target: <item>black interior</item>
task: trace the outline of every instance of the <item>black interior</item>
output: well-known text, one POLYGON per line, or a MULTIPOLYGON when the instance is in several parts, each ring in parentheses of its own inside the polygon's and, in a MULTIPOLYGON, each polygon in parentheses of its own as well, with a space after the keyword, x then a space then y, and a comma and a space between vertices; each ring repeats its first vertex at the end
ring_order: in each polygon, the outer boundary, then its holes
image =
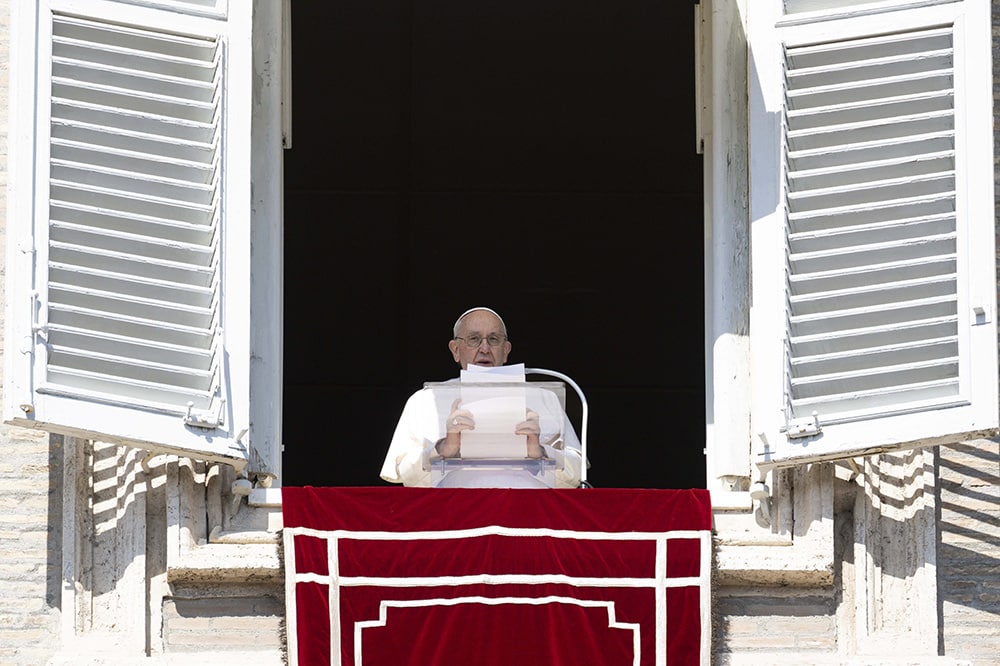
MULTIPOLYGON (((695 152, 693 4, 658 0, 333 0, 293 4, 293 148, 285 152, 284 485, 383 485, 377 474, 405 398, 425 382, 457 376, 447 345, 456 316, 470 306, 487 305, 504 315, 513 347, 510 361, 566 372, 584 388, 590 407, 590 480, 599 487, 704 487, 704 391, 702 158, 695 152)), ((570 415, 579 428, 579 406, 570 395, 570 415)))

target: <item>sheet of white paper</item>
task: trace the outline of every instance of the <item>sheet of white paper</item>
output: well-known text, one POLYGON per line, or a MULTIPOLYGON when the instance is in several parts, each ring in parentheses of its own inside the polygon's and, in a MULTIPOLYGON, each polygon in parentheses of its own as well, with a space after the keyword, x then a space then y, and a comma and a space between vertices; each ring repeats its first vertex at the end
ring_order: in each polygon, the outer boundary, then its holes
POLYGON ((505 366, 487 367, 473 365, 469 365, 466 369, 461 371, 460 378, 462 382, 482 383, 493 382, 525 382, 525 365, 522 363, 505 366))
POLYGON ((492 368, 471 366, 461 374, 462 390, 462 408, 469 410, 475 422, 475 430, 462 432, 462 458, 522 458, 526 456, 526 436, 514 434, 517 426, 526 419, 525 391, 523 385, 525 376, 523 363, 512 366, 503 366, 492 368), (519 386, 509 386, 513 382, 519 386))
MULTIPOLYGON (((463 401, 462 408, 469 410, 472 414, 475 422, 475 431, 484 434, 513 434, 517 425, 525 420, 526 412, 525 408, 524 391, 523 389, 499 395, 486 395, 473 400, 463 401)), ((463 392, 463 396, 469 396, 469 392, 463 392)), ((471 395, 478 395, 478 391, 471 395)))

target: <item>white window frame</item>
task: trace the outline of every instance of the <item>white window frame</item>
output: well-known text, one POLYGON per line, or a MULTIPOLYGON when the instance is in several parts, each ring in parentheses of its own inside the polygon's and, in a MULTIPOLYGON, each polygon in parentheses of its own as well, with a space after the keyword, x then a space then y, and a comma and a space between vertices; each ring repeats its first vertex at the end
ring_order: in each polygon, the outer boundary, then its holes
POLYGON ((281 352, 281 294, 281 4, 270 2, 218 2, 184 14, 191 4, 174 0, 40 0, 13 0, 11 4, 11 61, 17 63, 35 63, 36 67, 20 65, 11 70, 10 105, 6 327, 7 350, 4 373, 4 421, 99 440, 131 444, 153 451, 228 462, 242 468, 249 461, 251 471, 273 476, 280 472, 281 352), (221 34, 223 18, 231 23, 228 40, 226 168, 223 289, 230 396, 224 425, 212 430, 186 427, 180 417, 133 409, 130 405, 99 404, 70 399, 54 400, 33 392, 33 360, 44 358, 44 341, 33 336, 30 309, 34 260, 44 265, 44 238, 35 240, 30 225, 37 211, 47 211, 47 144, 48 93, 35 85, 50 77, 46 45, 36 39, 37 26, 55 11, 193 34, 221 34), (256 100, 251 91, 254 63, 266 81, 256 100), (37 124, 47 134, 37 144, 31 128, 37 124), (254 4, 259 15, 257 32, 253 30, 254 4), (251 167, 255 184, 251 202, 251 167), (254 102, 252 137, 250 103, 254 102), (251 383, 257 387, 251 403, 251 383), (256 249, 251 257, 251 236, 256 249))
POLYGON ((781 0, 752 0, 748 5, 750 103, 749 157, 752 296, 750 331, 752 386, 751 430, 755 464, 764 468, 828 459, 837 459, 892 449, 944 443, 997 432, 996 287, 994 268, 994 237, 990 23, 990 6, 988 1, 901 3, 906 11, 840 11, 838 20, 793 21, 781 17, 781 0), (964 404, 922 412, 870 418, 823 427, 822 435, 793 440, 785 435, 784 380, 784 221, 780 192, 781 73, 780 48, 781 41, 815 42, 838 37, 849 31, 859 35, 892 32, 932 25, 949 25, 954 22, 956 35, 956 71, 963 71, 970 86, 956 86, 956 130, 967 149, 965 161, 957 164, 959 187, 959 234, 964 230, 966 265, 958 270, 969 274, 965 292, 960 291, 960 334, 967 336, 962 363, 964 404), (974 306, 986 309, 976 325, 972 322, 974 306), (757 150, 762 144, 774 149, 757 150))
MULTIPOLYGON (((764 4, 775 24, 780 17, 774 0, 705 0, 696 7, 698 86, 696 93, 699 132, 698 143, 705 155, 705 207, 706 453, 707 483, 716 509, 746 510, 752 506, 748 483, 768 478, 769 467, 757 465, 762 444, 757 428, 751 429, 751 397, 768 387, 759 381, 763 368, 751 372, 750 316, 751 302, 755 305, 755 324, 760 321, 760 279, 751 296, 749 186, 750 176, 748 110, 747 97, 758 56, 746 40, 750 8, 759 11, 764 4)), ((884 12, 889 6, 927 7, 944 4, 939 0, 895 1, 856 5, 845 10, 795 15, 782 19, 787 25, 800 20, 836 20, 852 14, 860 17, 884 12)), ((990 23, 988 2, 976 3, 980 27, 988 32, 990 23)), ((988 222, 980 231, 993 244, 992 202, 988 222)), ((988 78, 990 53, 979 53, 980 65, 988 78)), ((984 273, 980 277, 988 283, 975 288, 992 290, 996 279, 984 273)), ((981 107, 986 115, 992 106, 987 85, 981 107)), ((988 180, 993 178, 993 164, 984 164, 981 171, 988 180)), ((754 359, 761 361, 760 346, 753 347, 754 359)), ((759 340, 762 330, 755 329, 754 341, 759 340)), ((996 412, 996 399, 986 409, 996 412)), ((982 40, 981 48, 989 48, 988 40, 982 40)), ((985 369, 994 373, 996 363, 985 369)), ((992 144, 992 132, 986 142, 992 144)))
POLYGON ((750 303, 747 136, 747 46, 745 36, 746 0, 707 0, 695 6, 696 54, 696 93, 699 134, 697 144, 704 153, 705 240, 705 265, 706 463, 707 487, 711 492, 714 508, 750 509, 751 503, 746 487, 752 474, 750 456, 750 392, 749 309, 750 303))

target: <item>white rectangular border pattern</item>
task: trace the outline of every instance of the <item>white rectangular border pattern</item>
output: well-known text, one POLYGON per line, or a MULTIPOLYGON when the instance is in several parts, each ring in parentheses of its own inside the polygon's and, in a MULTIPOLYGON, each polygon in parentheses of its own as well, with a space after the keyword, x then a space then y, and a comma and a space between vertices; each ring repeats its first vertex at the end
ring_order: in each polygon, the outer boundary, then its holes
MULTIPOLYGON (((709 530, 683 530, 664 532, 601 532, 488 526, 464 530, 396 532, 338 530, 328 531, 299 527, 283 529, 286 602, 286 633, 289 665, 298 666, 296 586, 301 581, 328 585, 331 660, 331 666, 342 666, 340 651, 342 637, 337 619, 341 588, 365 585, 384 587, 483 584, 489 585, 558 583, 581 587, 626 587, 654 589, 656 601, 656 665, 666 664, 666 589, 693 586, 699 588, 700 628, 700 664, 710 665, 711 620, 710 605, 711 561, 711 534, 709 530), (560 574, 481 574, 462 576, 404 577, 340 576, 338 564, 340 540, 450 540, 483 536, 540 537, 575 540, 652 541, 656 548, 654 576, 650 577, 577 577, 560 574), (676 539, 698 539, 700 551, 699 575, 695 577, 666 577, 668 541, 676 539), (295 572, 294 538, 299 535, 327 540, 328 575, 295 572)), ((547 596, 538 598, 508 597, 489 598, 479 597, 437 598, 414 601, 383 600, 380 604, 380 619, 356 623, 353 639, 355 644, 355 666, 361 666, 361 635, 365 628, 384 625, 389 607, 448 605, 467 603, 498 604, 538 604, 564 603, 607 608, 609 627, 633 630, 634 664, 640 663, 638 625, 616 621, 614 603, 547 596)))

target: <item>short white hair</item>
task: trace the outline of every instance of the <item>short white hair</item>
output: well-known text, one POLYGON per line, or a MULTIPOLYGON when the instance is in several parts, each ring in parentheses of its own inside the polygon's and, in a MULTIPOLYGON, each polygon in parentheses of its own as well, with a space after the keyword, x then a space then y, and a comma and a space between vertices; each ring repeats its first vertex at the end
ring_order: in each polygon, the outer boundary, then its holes
POLYGON ((476 311, 485 311, 495 316, 499 320, 504 337, 507 337, 507 330, 504 322, 501 316, 497 312, 490 308, 483 306, 479 306, 468 309, 459 316, 456 321, 453 328, 453 337, 458 337, 458 335, 462 322, 466 316, 476 311))

